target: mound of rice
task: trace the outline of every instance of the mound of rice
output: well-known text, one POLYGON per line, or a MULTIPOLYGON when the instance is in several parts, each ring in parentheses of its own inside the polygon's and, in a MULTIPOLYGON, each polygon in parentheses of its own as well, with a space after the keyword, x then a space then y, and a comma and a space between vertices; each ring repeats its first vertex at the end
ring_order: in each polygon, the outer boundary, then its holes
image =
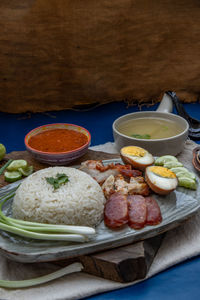
POLYGON ((13 217, 19 219, 30 221, 45 223, 57 224, 76 225, 91 226, 93 227, 100 223, 103 217, 103 212, 105 200, 104 195, 100 186, 91 176, 77 169, 66 167, 50 167, 34 173, 24 180, 16 192, 13 203, 13 217), (55 190, 53 186, 46 181, 46 177, 53 177, 55 178, 58 173, 60 174, 64 173, 68 176, 69 181, 55 190))

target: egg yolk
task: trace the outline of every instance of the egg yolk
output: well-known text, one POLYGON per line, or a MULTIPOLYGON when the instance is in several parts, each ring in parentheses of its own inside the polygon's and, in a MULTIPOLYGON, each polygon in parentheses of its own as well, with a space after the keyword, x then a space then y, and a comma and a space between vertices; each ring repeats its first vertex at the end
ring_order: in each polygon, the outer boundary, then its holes
POLYGON ((149 168, 150 171, 162 177, 171 178, 176 178, 176 177, 175 173, 174 173, 170 170, 164 167, 153 166, 149 168))
POLYGON ((146 153, 148 151, 146 151, 142 148, 134 146, 129 146, 131 147, 127 147, 123 148, 122 153, 123 151, 123 154, 132 156, 143 157, 146 153))

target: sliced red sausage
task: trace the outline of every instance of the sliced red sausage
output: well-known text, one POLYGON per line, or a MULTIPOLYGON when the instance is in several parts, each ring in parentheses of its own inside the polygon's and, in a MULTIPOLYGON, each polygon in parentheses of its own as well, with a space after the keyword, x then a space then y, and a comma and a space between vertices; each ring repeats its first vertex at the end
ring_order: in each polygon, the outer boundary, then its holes
POLYGON ((146 223, 147 215, 147 211, 146 202, 144 197, 140 195, 129 195, 127 198, 128 202, 129 218, 129 219, 128 223, 131 228, 136 229, 140 229, 144 227, 146 223))
POLYGON ((104 221, 106 225, 107 226, 111 228, 118 228, 122 226, 127 223, 128 223, 128 206, 127 197, 119 192, 114 192, 116 193, 111 194, 107 201, 105 205, 104 212, 104 221))
POLYGON ((150 197, 146 197, 145 199, 147 208, 147 219, 146 224, 149 225, 155 225, 159 224, 162 220, 162 217, 159 205, 158 204, 154 198, 150 197))

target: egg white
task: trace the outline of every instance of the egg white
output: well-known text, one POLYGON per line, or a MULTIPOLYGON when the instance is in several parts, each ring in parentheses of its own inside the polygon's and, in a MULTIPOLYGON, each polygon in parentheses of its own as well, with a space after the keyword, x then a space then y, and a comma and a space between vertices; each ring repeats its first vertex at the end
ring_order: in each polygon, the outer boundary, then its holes
POLYGON ((122 155, 134 161, 143 165, 148 165, 153 163, 154 162, 154 158, 153 157, 150 153, 146 152, 144 156, 140 156, 128 155, 122 153, 122 155))
POLYGON ((170 178, 162 177, 148 170, 145 171, 147 171, 147 175, 149 180, 152 184, 160 189, 168 191, 173 190, 177 187, 177 178, 170 178))

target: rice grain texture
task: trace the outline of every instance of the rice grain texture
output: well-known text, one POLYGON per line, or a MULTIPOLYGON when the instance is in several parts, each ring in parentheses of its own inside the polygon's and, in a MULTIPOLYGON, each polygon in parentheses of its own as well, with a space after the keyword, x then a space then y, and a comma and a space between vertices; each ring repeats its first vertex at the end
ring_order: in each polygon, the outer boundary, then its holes
POLYGON ((12 208, 13 216, 15 218, 23 220, 45 223, 58 224, 75 225, 90 226, 94 227, 100 223, 103 217, 103 213, 105 200, 104 195, 100 186, 91 176, 77 169, 66 167, 51 167, 36 172, 29 176, 22 182, 15 195, 12 208), (46 177, 54 177, 58 174, 64 173, 69 177, 69 181, 55 190, 53 186, 47 182, 46 177))

